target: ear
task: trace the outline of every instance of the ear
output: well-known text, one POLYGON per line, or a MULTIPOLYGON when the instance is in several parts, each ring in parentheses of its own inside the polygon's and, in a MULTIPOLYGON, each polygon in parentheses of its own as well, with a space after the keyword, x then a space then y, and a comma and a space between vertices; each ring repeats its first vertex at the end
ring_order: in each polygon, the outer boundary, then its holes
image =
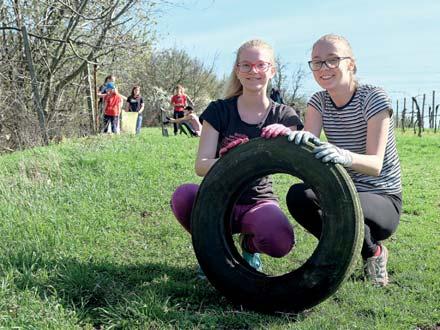
POLYGON ((349 61, 348 67, 349 71, 355 71, 355 64, 353 60, 351 58, 349 61))
POLYGON ((270 69, 270 74, 271 74, 270 78, 273 78, 275 75, 277 71, 275 66, 271 66, 270 69))

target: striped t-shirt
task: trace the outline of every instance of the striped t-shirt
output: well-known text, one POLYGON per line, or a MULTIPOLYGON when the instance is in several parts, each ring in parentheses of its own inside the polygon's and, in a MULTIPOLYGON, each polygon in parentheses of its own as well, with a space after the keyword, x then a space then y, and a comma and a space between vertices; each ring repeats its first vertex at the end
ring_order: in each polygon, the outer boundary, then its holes
POLYGON ((368 85, 360 85, 349 102, 345 106, 339 107, 335 105, 327 91, 321 91, 314 94, 307 103, 321 113, 324 132, 329 142, 341 148, 360 154, 366 154, 367 123, 370 118, 382 111, 387 111, 390 115, 390 124, 388 130, 388 137, 384 157, 382 170, 379 176, 376 177, 356 172, 349 168, 347 170, 359 192, 369 192, 385 194, 396 194, 401 193, 401 175, 400 164, 397 152, 394 133, 394 122, 392 114, 392 109, 391 100, 383 89, 368 85))

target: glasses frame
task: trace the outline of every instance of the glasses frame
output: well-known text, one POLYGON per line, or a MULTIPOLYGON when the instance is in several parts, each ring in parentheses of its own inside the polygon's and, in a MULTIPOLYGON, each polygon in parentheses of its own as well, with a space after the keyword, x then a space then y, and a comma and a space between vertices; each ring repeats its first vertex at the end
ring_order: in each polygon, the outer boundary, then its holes
POLYGON ((272 66, 271 62, 259 61, 255 63, 246 62, 244 63, 237 63, 237 67, 239 72, 244 73, 250 73, 254 67, 258 73, 267 72, 272 66), (257 66, 258 64, 262 64, 263 63, 267 65, 267 68, 264 70, 260 70, 257 66), (250 66, 250 67, 248 71, 243 71, 241 66, 245 64, 250 66))
POLYGON ((322 61, 312 60, 307 62, 311 71, 318 71, 322 69, 323 63, 329 69, 334 69, 339 67, 341 60, 350 59, 352 58, 350 57, 341 57, 335 56, 322 61), (329 65, 328 61, 333 59, 337 59, 338 60, 336 65, 335 66, 329 65), (313 62, 318 63, 320 64, 319 68, 315 69, 312 68, 312 64, 313 62))

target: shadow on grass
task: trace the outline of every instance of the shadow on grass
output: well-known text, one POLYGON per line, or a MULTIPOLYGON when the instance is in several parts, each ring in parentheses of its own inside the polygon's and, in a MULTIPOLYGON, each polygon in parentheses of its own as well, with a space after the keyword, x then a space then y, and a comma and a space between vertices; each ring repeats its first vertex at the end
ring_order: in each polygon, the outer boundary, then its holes
POLYGON ((180 268, 170 265, 154 263, 131 265, 96 262, 92 260, 84 262, 73 259, 45 260, 34 253, 11 256, 8 263, 16 275, 14 281, 17 288, 23 290, 34 288, 41 297, 52 296, 62 304, 66 309, 75 310, 82 323, 90 323, 97 327, 108 325, 125 328, 141 326, 148 324, 156 327, 169 326, 181 328, 204 327, 247 329, 261 326, 269 321, 273 324, 281 324, 287 320, 294 321, 306 316, 296 315, 269 316, 243 310, 239 307, 230 305, 207 281, 195 279, 195 268, 180 268), (47 276, 37 275, 43 273, 47 276))

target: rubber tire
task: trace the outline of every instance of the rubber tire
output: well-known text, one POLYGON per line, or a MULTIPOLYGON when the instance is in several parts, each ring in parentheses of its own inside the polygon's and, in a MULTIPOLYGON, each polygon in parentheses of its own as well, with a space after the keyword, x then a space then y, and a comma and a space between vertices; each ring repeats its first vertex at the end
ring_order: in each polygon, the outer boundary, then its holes
POLYGON ((322 162, 316 159, 312 153, 313 145, 298 145, 287 141, 287 137, 279 137, 275 139, 255 139, 230 151, 214 165, 201 183, 193 208, 191 222, 192 240, 196 256, 202 269, 213 286, 228 299, 249 309, 270 313, 275 312, 300 312, 318 304, 333 294, 350 274, 361 249, 364 229, 363 217, 358 196, 350 177, 342 166, 322 162), (230 228, 232 208, 242 191, 252 180, 272 173, 287 173, 299 178, 311 186, 319 198, 323 213, 322 235, 314 252, 302 266, 288 273, 278 276, 269 276, 253 269, 242 258, 234 245, 230 228))

